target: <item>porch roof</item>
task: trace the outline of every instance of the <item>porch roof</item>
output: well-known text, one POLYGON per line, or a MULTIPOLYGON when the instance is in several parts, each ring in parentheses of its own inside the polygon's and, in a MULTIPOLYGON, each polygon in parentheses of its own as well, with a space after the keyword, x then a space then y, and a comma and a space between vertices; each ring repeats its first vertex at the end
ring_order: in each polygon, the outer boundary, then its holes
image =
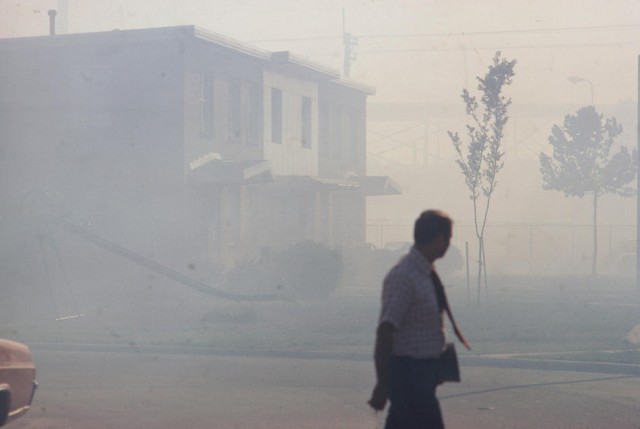
POLYGON ((215 184, 246 184, 269 183, 273 182, 274 180, 269 161, 259 160, 248 160, 232 161, 215 159, 205 163, 191 170, 189 174, 191 179, 196 183, 215 184))
POLYGON ((382 195, 394 195, 402 193, 400 186, 387 176, 367 176, 345 180, 322 178, 310 176, 277 176, 274 182, 296 187, 300 189, 311 191, 358 191, 363 193, 367 196, 382 195))
POLYGON ((398 195, 403 193, 400 185, 394 181, 388 176, 366 176, 359 179, 364 189, 367 196, 384 195, 398 195))

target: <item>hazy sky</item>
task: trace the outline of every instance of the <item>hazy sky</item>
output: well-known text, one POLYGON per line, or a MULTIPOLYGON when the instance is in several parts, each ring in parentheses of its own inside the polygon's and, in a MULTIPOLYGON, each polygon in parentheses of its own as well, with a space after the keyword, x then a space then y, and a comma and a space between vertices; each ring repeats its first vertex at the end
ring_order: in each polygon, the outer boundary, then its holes
MULTIPOLYGON (((376 87, 377 93, 368 102, 424 102, 461 104, 460 94, 463 87, 475 88, 475 77, 484 74, 495 51, 502 50, 504 57, 517 60, 515 82, 507 90, 515 105, 534 103, 558 103, 577 107, 590 104, 592 95, 597 108, 625 100, 630 103, 637 101, 638 57, 640 50, 640 2, 636 0, 443 0, 175 0, 32 0, 28 1, 0 0, 0 38, 48 35, 48 9, 59 9, 59 31, 64 31, 64 4, 67 10, 67 31, 73 33, 183 25, 194 25, 272 51, 287 50, 339 69, 343 60, 343 13, 345 29, 359 39, 350 77, 376 87), (570 83, 569 76, 577 76, 590 82, 570 83)), ((526 169, 508 159, 495 204, 496 221, 589 222, 589 200, 567 200, 559 193, 542 192, 537 160, 552 124, 562 122, 559 118, 530 123, 514 117, 507 132, 513 135, 517 127, 517 147, 509 147, 508 157, 528 157, 526 169), (554 198, 568 207, 566 212, 546 210, 547 204, 534 202, 554 198)), ((381 153, 376 159, 411 159, 411 141, 423 141, 425 132, 430 134, 431 155, 446 164, 444 169, 452 178, 451 185, 459 186, 458 198, 452 202, 450 193, 440 201, 431 197, 429 203, 450 207, 458 219, 469 219, 469 204, 463 186, 446 133, 448 122, 431 124, 426 132, 423 124, 410 122, 397 124, 375 123, 368 123, 369 155, 381 153), (406 128, 415 130, 416 136, 406 136, 398 131, 406 128), (392 140, 381 138, 384 134, 396 136, 392 140)), ((635 221, 634 201, 611 197, 611 201, 625 205, 604 204, 601 215, 602 222, 631 223, 635 221)), ((388 214, 380 209, 372 211, 374 218, 398 218, 403 214, 412 216, 418 208, 394 204, 396 211, 388 214)), ((410 184, 403 184, 407 191, 406 200, 420 207, 428 203, 411 196, 410 184)), ((626 131, 635 134, 635 124, 626 123, 626 131)), ((370 201, 386 207, 387 201, 370 201)), ((373 171, 369 174, 388 174, 392 172, 373 171)))
POLYGON ((517 78, 511 90, 514 100, 523 103, 588 103, 592 94, 588 83, 571 84, 567 78, 576 75, 592 82, 595 103, 614 103, 623 99, 637 99, 637 57, 640 52, 640 4, 635 0, 465 0, 451 1, 429 0, 179 0, 82 0, 0 0, 0 37, 16 37, 48 34, 48 9, 62 9, 66 2, 68 13, 68 32, 73 33, 192 24, 270 50, 288 50, 341 69, 343 46, 342 39, 344 11, 346 30, 358 38, 351 77, 375 86, 378 92, 371 102, 406 101, 458 102, 462 86, 474 85, 474 77, 485 72, 488 62, 496 50, 501 49, 505 57, 518 59, 517 78))

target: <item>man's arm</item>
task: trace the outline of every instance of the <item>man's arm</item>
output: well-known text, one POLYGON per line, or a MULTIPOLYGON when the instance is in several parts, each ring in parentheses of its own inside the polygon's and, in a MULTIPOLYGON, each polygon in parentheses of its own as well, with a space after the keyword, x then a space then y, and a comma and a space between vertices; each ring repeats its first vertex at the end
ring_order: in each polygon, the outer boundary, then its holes
POLYGON ((377 411, 383 410, 386 404, 388 398, 387 387, 388 368, 392 350, 394 326, 389 322, 384 322, 378 326, 376 333, 376 340, 374 354, 374 358, 377 380, 376 385, 372 393, 372 397, 369 401, 369 405, 377 411))

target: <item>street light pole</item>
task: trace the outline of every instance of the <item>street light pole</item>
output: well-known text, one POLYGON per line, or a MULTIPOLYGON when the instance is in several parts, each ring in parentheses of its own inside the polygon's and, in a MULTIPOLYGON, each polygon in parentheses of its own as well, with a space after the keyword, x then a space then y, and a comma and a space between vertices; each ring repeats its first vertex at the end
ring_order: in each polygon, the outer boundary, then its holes
MULTIPOLYGON (((640 171, 636 171, 637 178, 636 195, 637 204, 636 221, 636 285, 638 297, 638 304, 640 307, 640 229, 640 171)), ((637 118, 637 157, 640 157, 640 54, 638 57, 638 83, 637 118)), ((637 158, 636 162, 638 162, 637 158)))
POLYGON ((575 76, 571 76, 567 78, 571 83, 576 84, 581 82, 585 82, 589 84, 590 86, 591 105, 594 106, 594 95, 593 84, 590 80, 583 78, 575 76))

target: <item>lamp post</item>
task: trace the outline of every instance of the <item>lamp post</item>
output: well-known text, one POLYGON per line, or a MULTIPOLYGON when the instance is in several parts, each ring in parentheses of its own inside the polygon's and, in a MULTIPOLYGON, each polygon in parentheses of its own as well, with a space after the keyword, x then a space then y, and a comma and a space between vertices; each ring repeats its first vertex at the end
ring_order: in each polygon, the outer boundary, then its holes
POLYGON ((571 76, 567 78, 571 83, 576 84, 581 82, 585 82, 589 84, 590 86, 591 105, 594 106, 594 97, 593 84, 590 80, 583 78, 575 76, 571 76))
MULTIPOLYGON (((636 172, 637 179, 636 190, 636 202, 637 206, 636 211, 636 280, 636 285, 638 296, 638 304, 640 308, 640 229, 640 170, 636 172)), ((637 108, 637 147, 640 151, 640 54, 638 57, 638 85, 637 89, 638 93, 637 108)))

